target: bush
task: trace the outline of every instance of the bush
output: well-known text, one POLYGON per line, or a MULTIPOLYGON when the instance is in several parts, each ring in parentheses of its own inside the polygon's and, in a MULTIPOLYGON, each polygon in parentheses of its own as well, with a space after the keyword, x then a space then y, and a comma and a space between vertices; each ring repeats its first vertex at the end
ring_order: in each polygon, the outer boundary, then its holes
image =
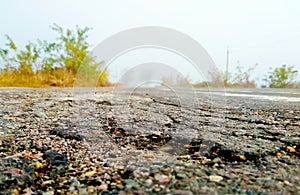
POLYGON ((253 71, 256 68, 257 64, 254 65, 246 70, 243 70, 243 67, 239 65, 236 68, 238 72, 237 72, 233 77, 231 73, 228 73, 227 77, 228 79, 226 82, 226 73, 221 71, 219 73, 216 69, 214 72, 210 72, 211 81, 206 81, 194 84, 195 85, 192 86, 201 88, 205 87, 217 87, 240 88, 255 88, 256 86, 255 82, 254 81, 250 79, 253 71))
POLYGON ((50 28, 59 34, 56 41, 50 43, 46 41, 42 41, 38 40, 36 44, 29 42, 23 50, 19 50, 11 38, 7 34, 6 39, 7 39, 6 48, 0 48, 0 58, 4 65, 4 66, 0 71, 0 86, 12 86, 35 87, 57 86, 62 87, 73 86, 75 81, 76 77, 80 77, 82 81, 82 86, 105 86, 109 84, 106 70, 103 70, 104 62, 96 62, 93 56, 91 56, 88 49, 89 45, 87 41, 87 33, 91 28, 80 28, 77 26, 75 30, 65 30, 61 27, 55 24, 50 28), (78 73, 79 67, 80 69, 80 73, 78 73), (90 80, 94 80, 93 84, 90 80))
POLYGON ((276 68, 268 74, 264 80, 268 83, 270 88, 296 88, 299 83, 297 80, 298 71, 292 66, 282 65, 281 67, 277 68, 276 68))

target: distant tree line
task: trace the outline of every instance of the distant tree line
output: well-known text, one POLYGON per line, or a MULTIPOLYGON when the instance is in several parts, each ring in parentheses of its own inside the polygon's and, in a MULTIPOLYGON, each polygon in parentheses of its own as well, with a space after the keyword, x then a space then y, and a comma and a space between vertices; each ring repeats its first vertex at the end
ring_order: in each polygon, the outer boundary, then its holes
POLYGON ((62 87, 73 86, 76 78, 82 81, 75 81, 82 86, 89 85, 106 86, 110 84, 107 77, 107 71, 103 69, 104 65, 104 62, 96 62, 94 58, 89 51, 89 45, 87 41, 87 34, 90 28, 80 28, 77 26, 75 30, 65 29, 55 24, 50 27, 58 35, 55 41, 51 42, 38 40, 34 43, 30 42, 22 49, 17 46, 10 36, 6 35, 6 43, 4 48, 0 48, 0 60, 1 64, 0 75, 0 86, 14 86, 37 87, 57 86, 62 87))

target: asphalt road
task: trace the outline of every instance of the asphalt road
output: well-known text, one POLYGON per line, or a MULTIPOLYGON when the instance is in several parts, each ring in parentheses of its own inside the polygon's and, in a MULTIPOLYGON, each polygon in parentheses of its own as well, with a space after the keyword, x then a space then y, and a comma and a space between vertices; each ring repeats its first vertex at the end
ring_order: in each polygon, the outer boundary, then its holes
POLYGON ((79 195, 85 190, 94 190, 98 192, 108 191, 119 194, 176 194, 300 194, 300 109, 299 90, 251 89, 198 89, 174 88, 58 88, 44 89, 0 88, 0 134, 1 164, 0 185, 3 194, 22 193, 29 189, 37 193, 65 193, 71 190, 79 195), (68 166, 62 169, 54 164, 62 164, 68 166), (56 157, 60 157, 59 162, 55 161, 56 157))

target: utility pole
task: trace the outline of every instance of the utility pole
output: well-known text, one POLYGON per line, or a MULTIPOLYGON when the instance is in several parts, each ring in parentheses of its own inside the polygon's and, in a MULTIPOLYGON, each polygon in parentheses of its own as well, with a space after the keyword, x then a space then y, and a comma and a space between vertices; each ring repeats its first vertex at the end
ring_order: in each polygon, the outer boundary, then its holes
POLYGON ((228 74, 229 59, 229 53, 230 55, 229 47, 227 47, 226 56, 226 71, 225 75, 226 73, 225 78, 225 87, 227 85, 228 81, 228 76, 229 72, 228 74))

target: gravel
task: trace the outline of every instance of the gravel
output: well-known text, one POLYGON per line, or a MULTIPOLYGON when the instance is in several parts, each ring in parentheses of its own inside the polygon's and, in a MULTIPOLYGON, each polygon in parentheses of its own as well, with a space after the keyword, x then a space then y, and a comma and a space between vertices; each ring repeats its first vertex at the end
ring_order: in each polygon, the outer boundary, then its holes
POLYGON ((236 96, 224 99, 223 95, 213 96, 208 93, 194 93, 190 90, 178 89, 176 94, 160 89, 142 89, 138 90, 105 88, 95 89, 81 88, 49 89, 1 88, 0 96, 0 194, 151 194, 300 194, 300 103, 283 101, 259 100, 236 96))

